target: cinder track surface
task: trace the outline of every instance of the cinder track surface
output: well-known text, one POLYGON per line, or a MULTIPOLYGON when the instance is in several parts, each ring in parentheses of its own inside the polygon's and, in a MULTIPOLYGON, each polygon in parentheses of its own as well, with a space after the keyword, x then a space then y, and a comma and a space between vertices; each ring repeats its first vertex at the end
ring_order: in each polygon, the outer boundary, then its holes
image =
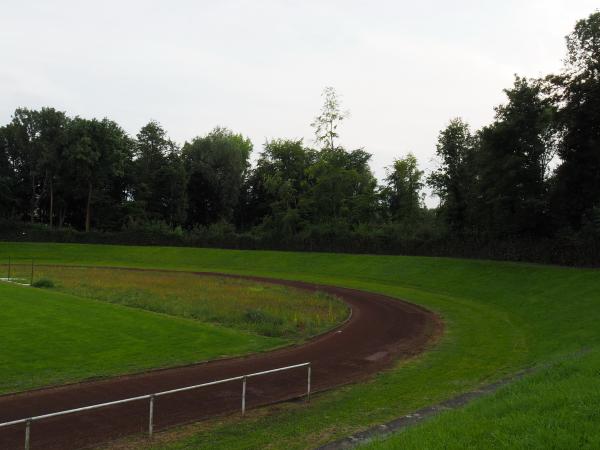
MULTIPOLYGON (((421 352, 442 330, 442 323, 433 313, 415 305, 382 295, 351 289, 258 277, 234 276, 240 278, 332 294, 344 300, 352 309, 352 316, 343 326, 300 345, 248 356, 210 362, 20 393, 0 397, 0 423, 73 408, 132 397, 305 362, 312 362, 312 385, 314 391, 320 391, 363 379, 389 367, 400 358, 408 358, 421 352)), ((148 402, 142 401, 34 422, 31 428, 31 449, 74 449, 97 445, 128 435, 147 432, 148 402)), ((155 430, 241 410, 241 381, 162 397, 156 399, 154 416, 155 430)), ((301 396, 306 391, 306 368, 248 379, 246 406, 251 408, 301 396)), ((0 449, 22 449, 24 444, 24 424, 0 429, 0 449)), ((218 273, 196 273, 200 275, 233 276, 218 273)))

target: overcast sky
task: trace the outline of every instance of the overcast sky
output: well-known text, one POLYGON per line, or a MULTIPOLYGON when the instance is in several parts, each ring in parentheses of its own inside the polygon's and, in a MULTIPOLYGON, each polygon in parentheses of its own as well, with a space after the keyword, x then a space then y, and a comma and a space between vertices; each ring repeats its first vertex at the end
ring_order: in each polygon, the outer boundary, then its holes
POLYGON ((310 123, 321 107, 320 93, 325 86, 335 86, 351 116, 340 130, 343 144, 349 148, 363 147, 374 155, 372 167, 380 178, 393 159, 413 151, 425 169, 431 169, 437 135, 452 117, 462 116, 476 129, 493 118, 493 106, 503 101, 502 89, 511 85, 514 73, 533 77, 560 70, 565 51, 564 36, 572 30, 576 21, 589 15, 599 6, 596 0, 524 0, 316 1, 226 1, 14 1, 0 0, 0 124, 8 121, 16 107, 54 106, 72 115, 113 119, 133 135, 150 119, 158 120, 178 143, 209 132, 216 125, 226 126, 251 138, 257 155, 266 139, 275 137, 304 138, 308 144, 314 143, 310 123))

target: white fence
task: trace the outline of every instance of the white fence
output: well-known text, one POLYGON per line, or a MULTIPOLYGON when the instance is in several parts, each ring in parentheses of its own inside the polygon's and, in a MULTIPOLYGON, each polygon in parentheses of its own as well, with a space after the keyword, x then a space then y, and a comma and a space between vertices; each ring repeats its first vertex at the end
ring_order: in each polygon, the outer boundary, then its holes
POLYGON ((152 437, 154 425, 154 399, 158 397, 182 392, 235 381, 242 381, 241 410, 243 416, 245 414, 246 406, 246 390, 247 380, 250 378, 298 368, 307 367, 307 383, 306 400, 310 402, 311 384, 311 362, 300 364, 259 372, 244 375, 191 386, 134 397, 73 409, 26 418, 3 423, 0 423, 0 428, 21 424, 25 424, 25 449, 29 450, 30 446, 31 424, 35 421, 76 413, 142 400, 149 400, 148 431, 149 437, 152 437))

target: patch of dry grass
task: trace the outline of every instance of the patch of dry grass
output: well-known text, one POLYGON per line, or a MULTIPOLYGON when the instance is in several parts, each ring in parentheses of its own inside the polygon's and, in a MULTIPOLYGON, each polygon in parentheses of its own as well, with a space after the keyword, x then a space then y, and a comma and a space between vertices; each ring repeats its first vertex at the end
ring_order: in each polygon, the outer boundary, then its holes
POLYGON ((37 266, 34 277, 52 280, 59 291, 85 297, 176 316, 188 318, 253 332, 266 336, 293 340, 304 339, 329 329, 343 321, 349 314, 347 306, 339 300, 323 293, 316 293, 275 285, 215 276, 200 276, 187 273, 165 272, 149 272, 103 268, 90 268, 37 266))

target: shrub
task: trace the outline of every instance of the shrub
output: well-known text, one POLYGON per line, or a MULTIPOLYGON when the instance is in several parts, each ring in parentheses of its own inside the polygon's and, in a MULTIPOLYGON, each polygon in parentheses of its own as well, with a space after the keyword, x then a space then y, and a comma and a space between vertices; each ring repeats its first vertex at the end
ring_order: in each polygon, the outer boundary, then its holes
POLYGON ((51 288, 55 287, 54 283, 51 279, 45 278, 41 278, 33 283, 32 286, 38 288, 51 288))
POLYGON ((248 309, 244 315, 244 321, 255 324, 264 324, 273 325, 277 326, 282 325, 283 321, 281 318, 275 317, 260 310, 254 309, 248 309))
POLYGON ((564 265, 600 267, 600 214, 597 207, 581 232, 568 230, 553 237, 513 237, 493 238, 489 236, 447 236, 429 220, 415 232, 408 224, 398 223, 361 225, 354 229, 332 226, 308 226, 296 234, 285 236, 261 226, 256 227, 248 232, 238 233, 231 224, 221 222, 207 227, 198 226, 190 230, 170 229, 166 224, 152 223, 146 227, 134 224, 121 231, 95 231, 87 233, 70 229, 51 229, 44 225, 0 219, 0 241, 21 242, 70 242, 74 243, 214 247, 227 249, 309 251, 356 253, 389 254, 505 260, 564 265))

